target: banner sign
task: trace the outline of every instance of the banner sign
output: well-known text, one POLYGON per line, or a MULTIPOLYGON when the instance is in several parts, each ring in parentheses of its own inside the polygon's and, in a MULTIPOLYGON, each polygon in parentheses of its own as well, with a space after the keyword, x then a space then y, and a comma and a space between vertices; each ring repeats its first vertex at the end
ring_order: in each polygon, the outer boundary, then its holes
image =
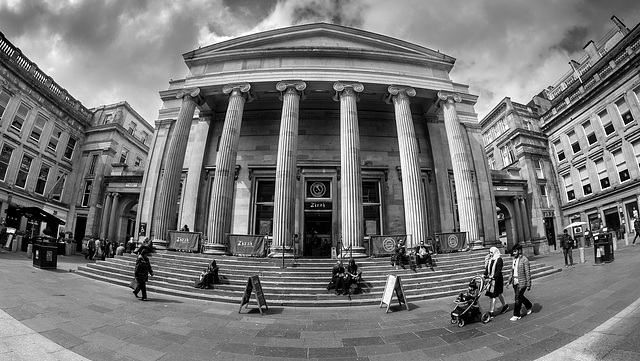
POLYGON ((461 251, 467 248, 466 232, 453 232, 451 233, 436 233, 436 239, 440 248, 440 252, 446 252, 461 251))
POLYGON ((400 240, 404 240, 406 245, 406 235, 378 235, 374 236, 370 236, 371 255, 376 256, 389 256, 394 254, 395 249, 396 245, 400 240))
POLYGON ((175 250, 185 251, 192 252, 199 252, 200 248, 200 237, 201 233, 197 232, 168 231, 169 237, 169 243, 166 249, 175 250))
POLYGON ((265 257, 265 237, 262 235, 239 235, 229 234, 229 242, 230 250, 231 254, 236 256, 257 257, 265 257))

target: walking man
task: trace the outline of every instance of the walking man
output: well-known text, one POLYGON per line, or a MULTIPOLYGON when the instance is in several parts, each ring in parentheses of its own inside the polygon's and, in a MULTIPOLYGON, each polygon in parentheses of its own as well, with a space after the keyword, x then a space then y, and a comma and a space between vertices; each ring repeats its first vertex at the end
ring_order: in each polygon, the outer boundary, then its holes
POLYGON ((517 244, 512 248, 511 255, 513 259, 512 270, 508 283, 513 285, 515 296, 515 302, 513 314, 511 321, 516 321, 520 319, 522 314, 521 309, 522 305, 524 305, 526 309, 525 315, 528 315, 532 313, 533 304, 524 295, 525 291, 529 291, 531 288, 531 283, 530 266, 528 258, 523 255, 522 246, 517 244))
POLYGON ((153 276, 153 272, 148 257, 148 250, 143 248, 137 259, 134 274, 138 285, 133 292, 136 298, 138 297, 138 292, 142 291, 142 301, 147 301, 146 283, 148 282, 148 275, 153 276))
POLYGON ((636 216, 634 219, 634 223, 633 223, 635 234, 632 244, 633 245, 635 246, 636 239, 640 236, 640 218, 636 216))
POLYGON ((565 264, 565 268, 571 267, 575 267, 573 262, 572 251, 574 244, 574 239, 568 234, 568 230, 565 229, 561 239, 561 245, 563 249, 565 264))

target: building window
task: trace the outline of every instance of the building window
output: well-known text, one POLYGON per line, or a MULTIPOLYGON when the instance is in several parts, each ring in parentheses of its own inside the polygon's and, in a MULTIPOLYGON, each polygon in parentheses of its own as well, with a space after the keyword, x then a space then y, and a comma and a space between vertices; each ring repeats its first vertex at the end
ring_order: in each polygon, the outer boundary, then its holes
POLYGON ((0 88, 0 120, 1 120, 5 110, 11 98, 11 95, 4 90, 0 88))
POLYGON ((23 103, 21 103, 14 117, 13 121, 11 125, 15 130, 20 131, 21 131, 26 118, 28 113, 30 109, 23 103))
POLYGON ((592 193, 592 188, 589 179, 589 175, 586 167, 583 167, 579 169, 580 178, 583 191, 583 195, 586 196, 592 193))
POLYGON ((39 142, 40 139, 44 128, 46 124, 46 119, 42 114, 38 114, 30 135, 30 139, 34 140, 35 142, 39 142))
POLYGON ((60 201, 62 196, 66 180, 67 175, 64 173, 60 173, 57 178, 56 182, 50 192, 51 199, 58 201, 60 201))
POLYGON ((15 183, 16 187, 24 189, 26 185, 29 172, 33 159, 33 158, 27 155, 24 155, 17 175, 15 183))
POLYGON ((67 145, 64 154, 64 158, 69 159, 69 160, 72 158, 74 150, 76 143, 76 139, 70 137, 67 143, 67 145))
POLYGON ((563 177, 563 181, 568 202, 575 200, 575 193, 573 188, 573 184, 570 175, 567 175, 563 177))
POLYGON ((275 184, 275 179, 257 179, 255 199, 256 199, 255 206, 255 213, 254 234, 259 235, 273 235, 273 216, 274 206, 275 184))
POLYGON ((634 119, 628 104, 624 98, 619 99, 615 104, 617 108, 621 118, 624 125, 631 123, 634 119))
POLYGON ((365 228, 365 235, 378 235, 382 234, 381 223, 382 216, 381 211, 382 209, 380 200, 381 200, 379 181, 373 180, 365 180, 362 182, 363 196, 363 205, 365 228))
POLYGON ((628 170, 626 164, 625 160, 624 155, 621 149, 613 153, 613 156, 615 161, 616 167, 619 177, 620 183, 622 183, 629 180, 630 178, 628 170))
POLYGON ((560 141, 554 143, 554 146, 557 157, 557 160, 560 162, 564 161, 566 158, 562 145, 560 141))
POLYGON ((639 167, 640 167, 640 139, 632 144, 636 161, 639 167))
POLYGON ((541 158, 536 160, 534 160, 534 165, 536 173, 537 178, 544 178, 544 177, 541 158))
POLYGON ((528 130, 532 130, 532 126, 530 121, 527 119, 523 118, 523 120, 524 128, 528 130))
POLYGON ((107 124, 112 122, 111 121, 113 120, 113 115, 111 114, 107 114, 104 116, 103 123, 103 124, 107 124))
POLYGON ((135 167, 139 167, 141 165, 142 159, 140 157, 136 156, 134 164, 135 167))
POLYGON ((543 208, 550 207, 549 202, 546 186, 547 185, 540 185, 539 188, 540 189, 542 206, 543 208))
POLYGON ((601 189, 602 190, 606 189, 610 187, 610 183, 607 172, 606 165, 603 158, 600 158, 600 159, 596 161, 596 169, 598 173, 598 178, 600 183, 601 189))
POLYGON ((143 131, 142 134, 141 138, 141 142, 146 145, 148 137, 148 133, 143 131))
POLYGON ((585 121, 587 122, 582 123, 582 126, 584 130, 584 132, 587 138, 588 143, 590 146, 596 143, 597 142, 597 138, 590 120, 585 121))
POLYGON ((580 145, 575 132, 573 131, 568 134, 573 153, 574 154, 578 153, 581 150, 580 145))
POLYGON ((131 122, 129 126, 129 128, 128 130, 131 135, 135 135, 136 127, 137 129, 137 124, 133 122, 131 122))
POLYGON ((91 160, 88 172, 89 175, 91 175, 95 174, 95 170, 96 166, 99 156, 98 154, 93 154, 91 160))
POLYGON ((494 160, 493 156, 489 156, 491 157, 488 157, 488 163, 489 167, 491 170, 495 170, 495 158, 494 160))
POLYGON ((60 137, 62 133, 62 129, 57 126, 55 126, 47 146, 48 149, 54 152, 56 151, 59 140, 60 137))
POLYGON ((81 204, 82 207, 86 207, 89 206, 89 202, 92 188, 92 181, 90 180, 86 180, 85 182, 81 204))
POLYGON ((14 148, 8 146, 9 145, 3 145, 2 150, 0 154, 0 180, 4 181, 6 176, 7 170, 9 166, 14 148))
POLYGON ((122 149, 121 156, 119 162, 120 163, 126 163, 128 157, 129 151, 130 150, 124 147, 122 149))
POLYGON ((601 123, 606 135, 608 136, 614 133, 615 129, 612 122, 609 114, 607 110, 605 108, 603 111, 598 114, 601 123))
POLYGON ((50 171, 50 167, 47 165, 43 163, 41 166, 35 189, 35 193, 42 195, 44 195, 47 179, 50 171))

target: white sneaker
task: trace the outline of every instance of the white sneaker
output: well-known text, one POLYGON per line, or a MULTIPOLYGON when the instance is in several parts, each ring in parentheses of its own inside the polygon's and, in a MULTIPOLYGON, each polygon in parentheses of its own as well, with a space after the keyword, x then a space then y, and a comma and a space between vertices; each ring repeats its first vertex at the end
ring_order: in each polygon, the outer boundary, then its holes
POLYGON ((514 316, 510 318, 510 321, 516 321, 522 318, 519 316, 514 316))
POLYGON ((530 315, 532 313, 532 309, 528 309, 526 313, 526 315, 530 315))

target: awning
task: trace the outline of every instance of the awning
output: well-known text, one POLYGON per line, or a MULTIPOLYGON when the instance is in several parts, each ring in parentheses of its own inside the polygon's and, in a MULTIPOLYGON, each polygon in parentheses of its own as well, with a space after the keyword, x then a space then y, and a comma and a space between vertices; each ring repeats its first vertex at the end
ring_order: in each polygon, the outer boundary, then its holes
POLYGON ((24 207, 17 210, 14 214, 18 216, 22 216, 26 217, 31 220, 44 221, 48 223, 56 223, 64 225, 66 222, 40 208, 36 207, 24 207))
POLYGON ((586 222, 578 221, 579 222, 574 222, 564 227, 564 229, 580 226, 588 224, 586 222))

